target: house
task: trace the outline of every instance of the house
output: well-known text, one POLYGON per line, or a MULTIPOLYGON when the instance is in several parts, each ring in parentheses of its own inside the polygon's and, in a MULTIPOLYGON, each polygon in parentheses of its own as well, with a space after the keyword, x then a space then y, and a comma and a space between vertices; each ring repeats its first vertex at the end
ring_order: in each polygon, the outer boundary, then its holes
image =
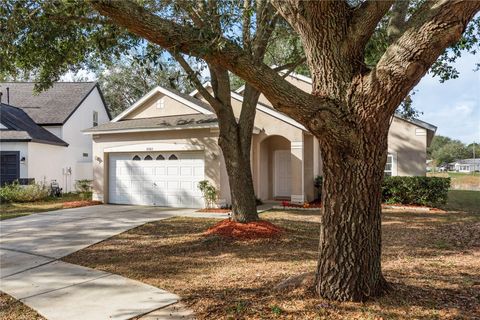
POLYGON ((475 159, 471 158, 473 159, 464 159, 458 160, 450 164, 449 165, 452 171, 460 172, 465 173, 469 173, 476 172, 480 171, 480 159, 475 159))
POLYGON ((6 82, 0 84, 1 109, 0 114, 0 162, 1 172, 0 181, 2 185, 17 180, 21 183, 39 182, 49 185, 55 180, 65 192, 73 191, 76 180, 85 179, 93 179, 92 156, 92 143, 91 138, 84 135, 82 130, 110 121, 110 116, 107 109, 98 84, 94 82, 64 82, 54 83, 51 88, 38 94, 34 93, 34 83, 24 82, 6 82))
MULTIPOLYGON (((84 131, 93 137, 94 175, 94 199, 108 203, 187 207, 200 207, 204 205, 196 183, 207 178, 219 191, 219 204, 230 203, 229 184, 221 149, 218 145, 218 121, 211 108, 196 91, 188 95, 158 86, 110 122, 84 131)), ((261 96, 258 104, 254 126, 251 155, 253 179, 256 194, 261 200, 284 199, 299 202, 313 200, 315 194, 313 185, 314 177, 322 174, 322 163, 318 140, 307 131, 304 126, 281 112, 276 111, 265 97, 261 96)), ((389 136, 389 152, 385 175, 426 175, 426 149, 433 137, 436 127, 418 120, 407 120, 393 116, 389 136)), ((311 88, 311 79, 297 75, 289 75, 287 79, 308 92, 311 88)), ((236 92, 232 92, 232 103, 236 116, 240 114, 242 99, 242 87, 236 92)))

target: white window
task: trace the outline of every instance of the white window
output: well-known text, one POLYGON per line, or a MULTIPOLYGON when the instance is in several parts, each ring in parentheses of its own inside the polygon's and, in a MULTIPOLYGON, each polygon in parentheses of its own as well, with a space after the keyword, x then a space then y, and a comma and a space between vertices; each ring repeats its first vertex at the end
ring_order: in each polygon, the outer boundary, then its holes
POLYGON ((95 126, 93 127, 98 126, 98 113, 97 111, 93 111, 93 126, 95 126))
POLYGON ((387 156, 387 160, 384 172, 384 176, 392 176, 393 162, 393 155, 389 154, 387 156))
POLYGON ((164 100, 163 98, 159 100, 156 103, 157 110, 158 109, 164 109, 165 105, 164 104, 164 100))

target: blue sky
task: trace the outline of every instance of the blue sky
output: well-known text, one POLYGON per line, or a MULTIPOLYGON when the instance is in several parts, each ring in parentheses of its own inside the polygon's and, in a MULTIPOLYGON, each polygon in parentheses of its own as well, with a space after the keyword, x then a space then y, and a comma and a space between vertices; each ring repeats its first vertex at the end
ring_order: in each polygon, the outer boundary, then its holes
MULTIPOLYGON (((460 140, 465 143, 480 142, 480 71, 474 72, 475 64, 480 62, 480 55, 466 54, 457 60, 455 65, 460 74, 459 78, 440 83, 438 77, 435 78, 428 74, 422 79, 415 89, 416 93, 413 97, 413 104, 415 108, 424 113, 419 118, 438 127, 437 134, 446 136, 460 140)), ((83 69, 77 74, 92 79, 96 78, 94 74, 83 69)), ((69 74, 62 78, 65 81, 71 80, 73 74, 69 74)))
POLYGON ((413 97, 413 106, 424 113, 419 118, 438 127, 437 134, 446 136, 460 140, 465 143, 480 142, 480 71, 473 71, 476 63, 480 63, 480 56, 468 54, 458 59, 455 65, 460 74, 459 78, 440 83, 438 77, 433 77, 427 74, 416 87, 417 92, 413 97))

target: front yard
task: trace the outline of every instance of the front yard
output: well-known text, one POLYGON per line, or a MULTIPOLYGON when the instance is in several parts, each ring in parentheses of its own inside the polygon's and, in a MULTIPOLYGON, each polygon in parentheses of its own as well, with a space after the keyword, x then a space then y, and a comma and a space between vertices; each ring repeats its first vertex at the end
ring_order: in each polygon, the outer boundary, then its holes
POLYGON ((30 214, 35 213, 50 211, 77 206, 80 205, 85 205, 90 204, 86 201, 77 193, 69 193, 59 197, 50 197, 45 200, 38 201, 34 202, 20 202, 4 203, 0 203, 0 220, 8 219, 23 216, 30 214))
MULTIPOLYGON (((383 269, 387 279, 394 285, 395 291, 385 297, 366 303, 338 303, 319 300, 310 291, 299 289, 288 292, 277 292, 271 289, 287 277, 314 270, 317 256, 319 215, 317 211, 268 211, 260 216, 288 231, 281 238, 273 240, 231 241, 216 237, 207 237, 202 233, 218 220, 194 218, 174 218, 144 225, 73 254, 62 260, 115 273, 162 288, 182 296, 186 305, 194 310, 198 319, 421 319, 472 319, 480 315, 480 193, 469 194, 458 191, 451 194, 448 213, 408 212, 385 209, 383 219, 383 269), (464 212, 458 211, 465 199, 470 201, 464 212)), ((2 319, 18 319, 25 308, 0 294, 0 313, 2 319)))

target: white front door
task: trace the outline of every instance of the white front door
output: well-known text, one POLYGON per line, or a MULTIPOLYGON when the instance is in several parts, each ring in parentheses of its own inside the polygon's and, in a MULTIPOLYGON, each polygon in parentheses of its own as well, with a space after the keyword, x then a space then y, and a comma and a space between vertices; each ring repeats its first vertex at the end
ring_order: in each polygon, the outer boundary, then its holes
POLYGON ((291 150, 278 150, 274 152, 274 197, 291 197, 291 150))
POLYGON ((199 181, 204 180, 204 159, 203 152, 140 152, 138 153, 127 153, 111 154, 109 164, 109 203, 120 204, 128 204, 195 208, 204 206, 202 196, 197 186, 199 181))

